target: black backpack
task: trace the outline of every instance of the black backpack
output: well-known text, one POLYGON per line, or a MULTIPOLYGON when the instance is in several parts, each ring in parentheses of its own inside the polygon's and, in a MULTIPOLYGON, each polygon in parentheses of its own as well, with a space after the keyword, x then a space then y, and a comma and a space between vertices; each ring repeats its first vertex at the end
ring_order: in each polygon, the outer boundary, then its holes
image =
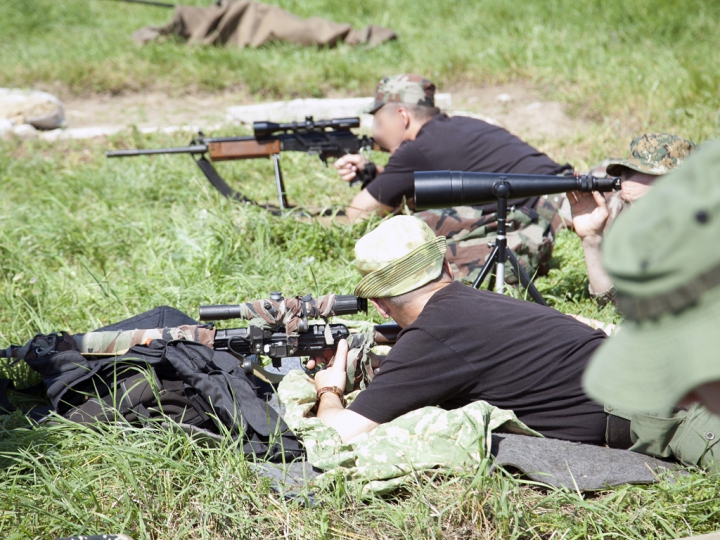
MULTIPOLYGON (((121 356, 105 357, 82 356, 72 345, 66 333, 49 336, 38 336, 33 342, 52 342, 48 353, 36 348, 24 357, 30 367, 41 375, 47 389, 47 394, 55 412, 71 420, 87 424, 116 421, 121 418, 135 425, 149 425, 155 420, 164 421, 170 420, 188 429, 241 438, 243 452, 248 456, 275 461, 291 461, 305 454, 296 438, 275 409, 264 399, 258 396, 259 389, 245 374, 237 358, 225 352, 216 351, 200 343, 182 340, 169 341, 155 340, 146 345, 134 346, 121 356)), ((161 307, 100 330, 146 329, 197 323, 183 313, 168 307, 161 307)))

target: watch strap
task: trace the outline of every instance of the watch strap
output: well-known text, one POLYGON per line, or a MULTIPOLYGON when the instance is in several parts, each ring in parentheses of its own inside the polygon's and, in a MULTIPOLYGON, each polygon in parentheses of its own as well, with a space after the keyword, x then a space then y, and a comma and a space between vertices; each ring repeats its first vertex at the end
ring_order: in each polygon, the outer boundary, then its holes
POLYGON ((326 393, 334 393, 342 402, 344 398, 344 393, 340 388, 336 386, 326 387, 320 388, 317 392, 317 399, 319 400, 322 395, 326 393))

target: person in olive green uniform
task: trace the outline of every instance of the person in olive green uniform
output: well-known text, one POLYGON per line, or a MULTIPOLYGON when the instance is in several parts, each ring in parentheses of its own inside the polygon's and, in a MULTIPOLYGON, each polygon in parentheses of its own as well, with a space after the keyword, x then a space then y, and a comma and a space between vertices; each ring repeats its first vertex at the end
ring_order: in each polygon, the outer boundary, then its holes
POLYGON ((607 405, 606 410, 629 421, 633 448, 663 457, 675 456, 684 463, 711 468, 720 460, 720 284, 720 140, 702 148, 677 170, 656 182, 650 192, 619 218, 603 245, 603 264, 615 285, 618 308, 627 317, 617 334, 606 341, 592 358, 583 378, 584 388, 591 397, 607 405))

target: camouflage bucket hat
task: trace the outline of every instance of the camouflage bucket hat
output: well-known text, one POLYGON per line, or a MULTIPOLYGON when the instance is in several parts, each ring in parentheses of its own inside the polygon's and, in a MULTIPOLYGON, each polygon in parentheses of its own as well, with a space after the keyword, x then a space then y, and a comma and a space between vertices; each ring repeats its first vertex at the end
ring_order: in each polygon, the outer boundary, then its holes
POLYGON ((372 105, 363 111, 365 113, 373 114, 379 110, 385 104, 391 102, 403 103, 431 107, 435 107, 434 103, 435 85, 427 79, 419 75, 413 74, 402 74, 400 75, 384 77, 377 85, 375 100, 372 105))
POLYGON ((639 172, 654 175, 663 175, 676 168, 689 156, 696 147, 695 143, 677 136, 665 133, 658 134, 644 134, 634 139, 630 146, 630 159, 610 159, 607 168, 607 173, 612 176, 620 176, 623 166, 639 172))
POLYGON ((678 170, 657 181, 652 190, 617 220, 603 244, 603 262, 615 284, 619 309, 627 317, 618 334, 605 342, 592 359, 583 377, 583 384, 588 394, 596 400, 616 407, 643 412, 658 413, 667 411, 698 385, 720 378, 720 140, 703 147, 678 170))
POLYGON ((446 250, 445 236, 436 237, 432 230, 420 219, 410 216, 396 216, 380 224, 377 228, 360 239, 355 246, 356 266, 363 276, 354 292, 355 296, 366 298, 383 298, 401 295, 421 287, 440 276, 446 250))

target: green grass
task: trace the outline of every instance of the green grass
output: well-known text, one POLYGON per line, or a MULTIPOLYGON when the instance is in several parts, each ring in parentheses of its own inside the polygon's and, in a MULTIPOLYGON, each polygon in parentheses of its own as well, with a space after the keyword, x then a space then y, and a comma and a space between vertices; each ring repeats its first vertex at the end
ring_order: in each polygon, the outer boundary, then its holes
MULTIPOLYGON (((301 16, 319 15, 358 26, 373 22, 396 28, 401 40, 376 48, 317 50, 284 45, 241 51, 186 46, 171 41, 138 48, 128 35, 143 24, 161 24, 170 17, 165 10, 100 0, 0 0, 0 85, 40 87, 75 95, 155 89, 174 93, 242 89, 256 98, 321 95, 339 91, 367 95, 381 75, 405 70, 426 73, 444 87, 514 81, 536 86, 597 124, 564 140, 532 139, 559 161, 568 161, 581 168, 625 149, 628 137, 642 130, 673 131, 701 142, 718 134, 720 5, 713 1, 581 0, 449 2, 445 1, 279 2, 301 16)), ((30 430, 20 416, 11 416, 0 424, 0 537, 46 539, 75 533, 124 532, 138 539, 225 538, 668 538, 720 529, 716 500, 720 479, 700 472, 647 487, 627 486, 591 495, 541 489, 502 474, 484 478, 482 469, 457 478, 423 478, 386 500, 358 501, 340 483, 319 494, 312 509, 274 494, 230 445, 209 449, 181 434, 116 425, 92 431, 67 422, 30 430)), ((185 155, 107 161, 101 154, 108 147, 185 145, 188 136, 147 136, 128 131, 107 141, 0 143, 0 345, 25 342, 36 332, 89 330, 165 303, 195 315, 198 305, 260 298, 273 290, 295 293, 351 292, 358 277, 352 266, 352 246, 374 222, 349 227, 273 217, 260 209, 223 200, 185 155)), ((619 318, 613 308, 600 309, 589 299, 580 243, 568 232, 558 238, 550 275, 536 284, 556 308, 615 323, 619 318)), ((296 154, 282 157, 290 200, 332 207, 346 203, 353 193, 315 159, 296 154)), ((219 171, 254 199, 275 200, 270 161, 220 163, 219 171)), ((38 380, 27 368, 2 366, 0 373, 24 384, 38 380)))
MULTIPOLYGON (((536 538, 563 537, 669 538, 714 530, 719 522, 714 502, 720 480, 697 472, 675 484, 665 482, 649 487, 624 487, 608 492, 582 496, 570 491, 547 491, 502 475, 485 478, 476 470, 458 478, 427 477, 416 482, 387 500, 360 501, 348 493, 341 483, 317 495, 318 505, 309 509, 299 501, 287 501, 270 490, 266 480, 257 477, 231 445, 209 449, 181 434, 117 425, 94 431, 68 423, 28 430, 20 417, 5 418, 0 433, 0 537, 45 539, 75 533, 123 531, 138 539, 225 538, 536 538)), ((0 159, 0 335, 0 345, 23 342, 35 333, 59 330, 81 331, 109 323, 164 303, 194 314, 199 304, 237 301, 265 296, 271 290, 299 293, 351 292, 358 278, 352 266, 352 246, 371 224, 344 226, 277 218, 257 208, 224 200, 184 155, 107 161, 101 151, 108 146, 182 144, 185 136, 142 136, 128 132, 111 141, 3 143, 0 159)), ((611 321, 618 320, 613 308, 598 309, 588 296, 580 246, 572 234, 560 234, 550 276, 537 281, 540 289, 557 308, 611 321)), ((290 199, 313 198, 332 206, 352 194, 315 160, 300 154, 285 159, 290 199)), ((273 199, 271 168, 267 160, 223 165, 222 171, 255 197, 273 199)), ((21 365, 1 371, 23 384, 38 379, 21 365)))
MULTIPOLYGON (((720 45, 720 4, 712 0, 556 0, 529 2, 522 0, 426 0, 420 8, 415 0, 367 0, 359 2, 281 0, 276 3, 303 17, 316 16, 353 23, 357 27, 371 23, 392 27, 400 36, 399 40, 373 49, 342 47, 318 50, 280 43, 253 51, 188 46, 172 41, 138 47, 129 35, 144 24, 165 24, 172 14, 169 10, 106 0, 1 0, 0 5, 0 85, 41 86, 73 94, 129 92, 154 88, 178 94, 190 90, 243 89, 256 98, 324 95, 331 91, 368 95, 381 76, 404 71, 424 73, 444 88, 463 83, 485 84, 513 80, 531 81, 562 101, 568 102, 576 113, 598 120, 618 118, 638 131, 656 125, 700 141, 717 134, 720 126, 720 73, 717 68, 720 45)), ((191 0, 190 4, 207 5, 207 0, 191 0)))

